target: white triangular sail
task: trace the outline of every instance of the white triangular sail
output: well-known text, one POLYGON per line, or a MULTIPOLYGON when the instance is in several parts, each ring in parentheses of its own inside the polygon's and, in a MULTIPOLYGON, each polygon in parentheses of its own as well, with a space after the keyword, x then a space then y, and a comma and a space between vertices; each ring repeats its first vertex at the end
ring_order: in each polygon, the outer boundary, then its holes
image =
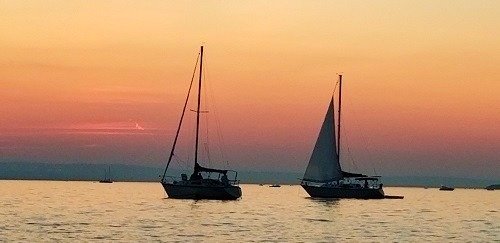
POLYGON ((342 179, 342 172, 337 154, 335 138, 334 115, 333 99, 330 104, 323 123, 307 168, 303 178, 304 181, 324 182, 333 181, 342 179))

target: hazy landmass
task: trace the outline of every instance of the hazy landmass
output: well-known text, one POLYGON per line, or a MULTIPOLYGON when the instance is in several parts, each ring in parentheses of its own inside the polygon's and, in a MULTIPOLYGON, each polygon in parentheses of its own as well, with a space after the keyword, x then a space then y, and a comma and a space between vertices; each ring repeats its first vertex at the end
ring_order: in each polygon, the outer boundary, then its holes
MULTIPOLYGON (((0 179, 7 180, 72 180, 95 181, 103 178, 108 165, 98 164, 57 164, 35 163, 26 163, 13 162, 9 163, 0 163, 0 179)), ((483 179, 469 178, 429 177, 405 176, 384 176, 382 182, 387 186, 439 187, 442 184, 458 187, 476 187, 483 188, 488 185, 498 183, 499 181, 483 179)), ((132 165, 112 164, 111 167, 112 178, 116 181, 143 181, 150 182, 159 181, 159 177, 163 172, 164 168, 132 165)), ((239 171, 238 176, 242 183, 267 183, 298 184, 299 180, 302 176, 302 172, 281 172, 259 171, 239 171)), ((167 174, 177 176, 182 172, 179 170, 173 170, 167 174)))

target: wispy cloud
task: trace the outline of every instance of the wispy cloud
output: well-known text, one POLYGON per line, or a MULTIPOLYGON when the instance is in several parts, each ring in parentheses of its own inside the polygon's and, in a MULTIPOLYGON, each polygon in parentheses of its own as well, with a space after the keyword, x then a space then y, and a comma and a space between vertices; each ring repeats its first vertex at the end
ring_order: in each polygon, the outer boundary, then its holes
POLYGON ((61 129, 61 132, 67 134, 85 134, 108 135, 154 135, 153 132, 159 129, 152 128, 146 129, 137 122, 130 120, 126 122, 119 122, 97 123, 87 123, 73 124, 65 128, 61 129))
POLYGON ((127 130, 121 129, 123 130, 117 130, 113 131, 109 130, 65 130, 60 133, 65 134, 81 134, 106 135, 154 135, 154 133, 150 132, 139 132, 138 133, 136 129, 131 130, 127 130))
POLYGON ((136 129, 141 130, 146 130, 142 127, 136 122, 135 125, 136 129))
POLYGON ((84 123, 75 123, 67 125, 56 125, 39 127, 35 126, 29 127, 10 129, 5 129, 1 130, 0 139, 0 143, 3 140, 12 140, 5 137, 20 136, 46 135, 69 134, 110 135, 153 135, 157 134, 162 130, 150 124, 146 123, 146 126, 142 125, 135 121, 129 120, 130 121, 116 122, 110 122, 94 123, 90 122, 84 123))
POLYGON ((104 146, 97 144, 85 144, 81 147, 88 148, 93 148, 100 147, 104 147, 104 146))

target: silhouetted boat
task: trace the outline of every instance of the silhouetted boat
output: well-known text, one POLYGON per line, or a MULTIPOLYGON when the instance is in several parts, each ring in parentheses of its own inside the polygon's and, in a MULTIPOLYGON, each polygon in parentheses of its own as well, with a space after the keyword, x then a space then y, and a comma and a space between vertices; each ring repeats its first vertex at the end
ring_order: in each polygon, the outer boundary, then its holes
POLYGON ((301 185, 311 197, 318 198, 348 198, 371 199, 381 199, 385 197, 382 184, 378 184, 379 176, 367 176, 362 174, 346 172, 341 169, 340 158, 340 144, 341 138, 340 133, 341 123, 340 114, 341 116, 342 75, 339 75, 339 106, 338 113, 337 134, 335 127, 335 121, 333 95, 311 156, 306 171, 302 180, 301 185))
POLYGON ((271 184, 273 185, 269 185, 269 187, 273 187, 278 188, 276 187, 281 187, 281 185, 277 184, 271 184))
POLYGON ((111 173, 110 166, 108 166, 108 170, 105 170, 104 178, 103 179, 98 182, 100 183, 113 183, 112 179, 111 178, 111 173))
MULTIPOLYGON (((181 180, 175 178, 166 176, 169 165, 173 157, 175 148, 188 102, 194 77, 194 72, 185 102, 169 158, 161 180, 161 183, 165 190, 169 198, 180 199, 204 199, 227 200, 235 200, 241 197, 242 194, 241 189, 238 185, 237 175, 237 171, 228 170, 214 169, 201 166, 198 162, 199 128, 200 130, 200 113, 203 65, 203 46, 201 46, 199 55, 200 61, 197 102, 196 119, 196 133, 194 165, 194 170, 189 179, 186 174, 181 174, 181 180), (214 173, 218 174, 217 179, 203 178, 202 173, 214 173), (230 171, 235 177, 231 180, 227 179, 230 171)), ((194 68, 196 69, 197 63, 194 68)))
POLYGON ((500 188, 500 184, 492 184, 494 185, 490 185, 484 188, 487 190, 499 190, 500 188))
POLYGON ((441 185, 439 189, 439 190, 444 191, 452 191, 456 188, 450 187, 446 187, 448 186, 441 185))

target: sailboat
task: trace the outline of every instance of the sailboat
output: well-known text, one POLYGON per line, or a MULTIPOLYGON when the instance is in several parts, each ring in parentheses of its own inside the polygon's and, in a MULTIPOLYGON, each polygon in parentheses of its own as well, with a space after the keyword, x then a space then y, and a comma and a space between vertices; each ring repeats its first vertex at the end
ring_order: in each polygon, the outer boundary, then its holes
POLYGON ((378 183, 379 176, 368 176, 363 174, 346 172, 342 170, 340 160, 340 145, 341 140, 340 131, 341 125, 340 121, 341 109, 342 81, 342 75, 339 75, 339 86, 337 134, 337 138, 335 138, 336 132, 335 126, 334 103, 333 94, 331 100, 308 165, 302 180, 301 185, 310 196, 314 198, 347 198, 370 199, 381 199, 385 197, 382 185, 378 183))
POLYGON ((441 191, 453 191, 455 188, 443 185, 441 185, 439 189, 441 191))
POLYGON ((110 166, 108 166, 108 170, 105 170, 104 178, 99 181, 99 183, 113 183, 113 182, 111 178, 111 173, 110 166))
POLYGON ((235 200, 241 197, 242 193, 237 178, 237 172, 232 170, 215 169, 201 166, 199 162, 199 154, 198 156, 200 125, 200 116, 203 64, 203 47, 201 45, 199 57, 200 61, 198 85, 198 90, 196 116, 196 132, 194 158, 194 165, 193 172, 189 178, 185 174, 181 174, 180 180, 174 177, 166 176, 167 171, 174 155, 175 148, 179 135, 190 94, 194 76, 194 72, 188 91, 181 116, 166 167, 162 176, 161 183, 165 191, 169 198, 178 199, 202 199, 225 200, 235 200), (217 174, 217 178, 208 178, 213 173, 217 174), (227 178, 230 173, 234 177, 231 179, 227 178), (204 179, 203 174, 208 175, 208 177, 204 179))

